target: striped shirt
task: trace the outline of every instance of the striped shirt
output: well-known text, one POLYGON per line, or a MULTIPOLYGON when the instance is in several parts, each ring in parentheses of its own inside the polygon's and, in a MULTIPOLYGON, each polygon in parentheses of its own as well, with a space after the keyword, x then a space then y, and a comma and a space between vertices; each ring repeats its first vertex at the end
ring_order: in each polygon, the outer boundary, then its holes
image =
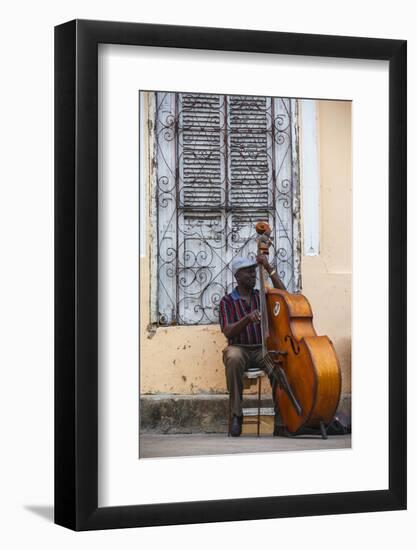
MULTIPOLYGON (((259 291, 256 289, 253 290, 250 298, 250 303, 240 297, 236 287, 231 293, 226 295, 221 299, 219 309, 219 320, 222 333, 225 326, 237 322, 254 310, 260 310, 260 304, 259 291)), ((241 345, 262 345, 261 328, 260 323, 248 323, 240 334, 228 340, 228 344, 241 345)))

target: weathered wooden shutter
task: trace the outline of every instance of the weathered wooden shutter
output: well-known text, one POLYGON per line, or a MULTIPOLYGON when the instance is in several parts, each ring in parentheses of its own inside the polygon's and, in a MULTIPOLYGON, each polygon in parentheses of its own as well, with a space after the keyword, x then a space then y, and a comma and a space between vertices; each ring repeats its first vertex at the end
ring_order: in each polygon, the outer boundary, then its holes
POLYGON ((224 201, 224 164, 220 153, 223 129, 223 111, 221 107, 221 96, 214 95, 179 94, 179 146, 178 151, 180 188, 180 207, 189 210, 206 212, 212 208, 218 209, 224 201))
POLYGON ((286 283, 290 283, 293 274, 292 233, 293 204, 291 115, 288 110, 291 101, 277 98, 192 94, 156 93, 156 141, 157 181, 155 198, 158 222, 158 321, 163 324, 177 323, 186 324, 212 323, 218 321, 218 302, 234 285, 229 263, 235 255, 256 256, 254 224, 260 219, 268 221, 275 230, 276 245, 273 254, 277 255, 279 272, 286 283))
POLYGON ((272 160, 268 153, 271 149, 270 120, 271 102, 269 98, 264 98, 237 96, 229 96, 228 101, 228 138, 230 150, 229 170, 230 174, 230 190, 229 201, 232 208, 249 210, 267 208, 272 202, 272 160))
POLYGON ((187 324, 210 323, 217 319, 214 287, 222 288, 222 278, 217 276, 221 270, 222 259, 215 250, 224 251, 225 241, 222 216, 225 200, 224 119, 223 96, 215 95, 179 94, 178 101, 179 138, 178 151, 178 191, 179 195, 178 212, 178 321, 187 324))

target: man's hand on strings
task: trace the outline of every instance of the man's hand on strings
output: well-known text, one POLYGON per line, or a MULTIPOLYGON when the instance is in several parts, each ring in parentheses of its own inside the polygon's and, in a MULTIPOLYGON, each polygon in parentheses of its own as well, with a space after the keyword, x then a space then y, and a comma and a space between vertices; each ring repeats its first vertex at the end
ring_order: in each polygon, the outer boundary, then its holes
POLYGON ((259 311, 260 310, 255 310, 253 311, 247 315, 248 320, 253 323, 259 323, 261 319, 261 315, 259 311))

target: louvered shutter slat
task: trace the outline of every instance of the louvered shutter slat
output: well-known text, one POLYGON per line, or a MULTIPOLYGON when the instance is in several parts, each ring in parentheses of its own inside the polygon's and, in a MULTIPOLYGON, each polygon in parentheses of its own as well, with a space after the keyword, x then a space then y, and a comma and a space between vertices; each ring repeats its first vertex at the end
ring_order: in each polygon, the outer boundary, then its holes
POLYGON ((269 106, 267 98, 250 98, 243 96, 230 96, 228 101, 229 123, 229 136, 230 158, 229 162, 230 182, 230 193, 229 198, 231 207, 245 207, 251 209, 259 209, 269 205, 271 194, 270 190, 272 182, 271 178, 272 170, 268 151, 269 143, 267 130, 268 126, 269 106))
POLYGON ((222 161, 220 153, 221 139, 221 118, 220 114, 221 96, 210 95, 180 94, 181 113, 180 118, 180 132, 182 148, 180 152, 180 180, 181 184, 180 199, 180 205, 186 209, 206 205, 208 209, 220 206, 222 199, 222 161))

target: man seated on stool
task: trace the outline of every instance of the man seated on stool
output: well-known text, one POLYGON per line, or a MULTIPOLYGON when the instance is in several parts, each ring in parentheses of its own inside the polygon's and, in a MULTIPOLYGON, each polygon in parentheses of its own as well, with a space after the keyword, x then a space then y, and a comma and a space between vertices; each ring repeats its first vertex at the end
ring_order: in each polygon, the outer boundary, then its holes
MULTIPOLYGON (((258 255, 255 261, 247 258, 237 257, 232 261, 232 272, 237 282, 237 286, 231 293, 224 296, 220 301, 219 314, 220 327, 228 341, 228 345, 223 351, 223 361, 225 366, 227 386, 231 403, 231 411, 232 417, 230 435, 236 437, 241 435, 243 418, 242 411, 243 373, 250 368, 263 369, 262 342, 260 319, 260 302, 259 291, 255 288, 257 263, 262 264, 268 273, 275 288, 285 290, 285 287, 273 268, 264 255, 258 255)), ((275 404, 275 420, 274 435, 278 435, 278 411, 277 404, 275 404)), ((274 382, 270 380, 274 396, 274 382)))

